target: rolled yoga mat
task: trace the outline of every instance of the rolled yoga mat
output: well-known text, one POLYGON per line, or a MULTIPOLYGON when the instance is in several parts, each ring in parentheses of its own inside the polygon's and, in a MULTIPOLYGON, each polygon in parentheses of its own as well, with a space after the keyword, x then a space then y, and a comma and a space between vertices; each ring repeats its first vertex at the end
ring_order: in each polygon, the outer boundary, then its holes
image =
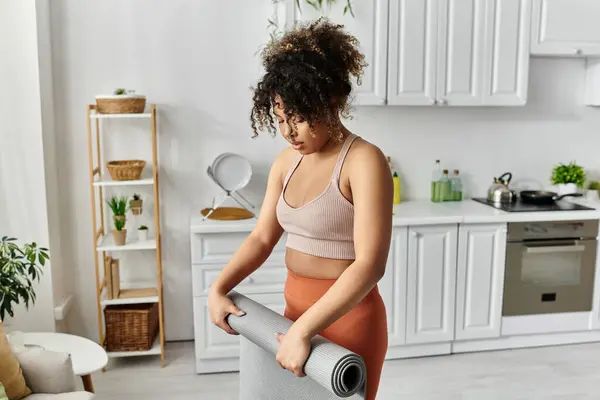
POLYGON ((293 322, 274 311, 232 290, 229 295, 235 305, 247 314, 241 317, 229 315, 227 320, 229 324, 241 337, 240 366, 240 400, 332 400, 342 398, 348 398, 354 400, 365 399, 366 367, 361 356, 333 343, 318 335, 311 340, 312 348, 304 367, 305 377, 297 377, 291 372, 281 368, 275 359, 279 346, 275 333, 286 333, 293 322))

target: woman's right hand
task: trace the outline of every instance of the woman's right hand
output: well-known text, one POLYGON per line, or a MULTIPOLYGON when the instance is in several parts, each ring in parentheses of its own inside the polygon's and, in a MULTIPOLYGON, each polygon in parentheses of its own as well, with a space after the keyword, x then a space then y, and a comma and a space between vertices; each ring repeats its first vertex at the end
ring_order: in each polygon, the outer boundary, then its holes
POLYGON ((231 328, 225 319, 230 313, 240 317, 246 314, 243 311, 239 310, 227 295, 218 291, 212 290, 211 291, 208 297, 208 305, 211 322, 222 329, 226 332, 233 335, 239 334, 231 328))

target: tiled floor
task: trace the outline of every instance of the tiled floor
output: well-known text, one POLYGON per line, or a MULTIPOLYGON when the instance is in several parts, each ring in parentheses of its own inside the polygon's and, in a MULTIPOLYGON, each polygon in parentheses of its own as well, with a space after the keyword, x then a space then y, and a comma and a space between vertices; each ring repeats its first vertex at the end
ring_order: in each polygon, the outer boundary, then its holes
MULTIPOLYGON (((600 399, 600 344, 580 345, 479 353, 403 360, 387 361, 383 373, 378 400, 431 399, 507 400, 520 399, 600 399)), ((98 399, 131 400, 162 400, 167 399, 198 400, 238 400, 238 377, 237 373, 200 375, 195 373, 193 342, 175 342, 167 345, 167 366, 161 370, 159 357, 121 359, 112 361, 105 373, 93 374, 98 399)))

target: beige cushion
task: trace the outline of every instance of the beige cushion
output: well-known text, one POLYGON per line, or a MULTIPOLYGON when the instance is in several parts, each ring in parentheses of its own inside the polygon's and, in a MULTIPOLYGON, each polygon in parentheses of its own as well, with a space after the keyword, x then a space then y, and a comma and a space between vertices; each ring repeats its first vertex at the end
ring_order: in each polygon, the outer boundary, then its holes
POLYGON ((94 398, 94 394, 88 392, 81 391, 77 392, 73 392, 62 394, 33 394, 27 397, 26 400, 89 400, 94 398))
POLYGON ((21 369, 18 361, 14 354, 6 336, 2 323, 0 321, 0 361, 0 381, 3 385, 9 400, 19 400, 32 393, 31 391, 27 386, 21 369))
POLYGON ((51 351, 40 348, 28 348, 23 350, 15 351, 15 355, 20 363, 27 386, 31 389, 33 393, 40 393, 51 394, 72 392, 76 390, 76 382, 70 355, 67 353, 51 351))

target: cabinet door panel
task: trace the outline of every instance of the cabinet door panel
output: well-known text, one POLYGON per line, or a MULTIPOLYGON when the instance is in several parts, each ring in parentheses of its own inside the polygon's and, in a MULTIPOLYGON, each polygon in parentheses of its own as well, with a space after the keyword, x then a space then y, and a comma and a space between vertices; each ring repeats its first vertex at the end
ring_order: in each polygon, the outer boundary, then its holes
POLYGON ((529 49, 530 36, 531 0, 488 0, 487 9, 486 40, 486 53, 483 83, 483 101, 485 105, 497 105, 501 106, 524 105, 527 99, 530 54, 529 49))
POLYGON ((485 22, 486 0, 441 0, 439 17, 438 50, 438 62, 437 97, 442 104, 455 105, 482 105, 482 83, 484 58, 485 22))
POLYGON ((451 341, 454 336, 454 314, 456 267, 457 225, 451 225, 413 227, 409 229, 407 295, 407 343, 421 343, 451 341))
POLYGON ((501 332, 502 304, 506 243, 506 226, 502 224, 483 224, 470 226, 461 226, 459 236, 459 244, 457 274, 456 307, 456 330, 455 335, 457 340, 480 339, 486 338, 499 337, 501 332))
MULTIPOLYGON (((235 358, 239 357, 239 335, 230 335, 218 327, 212 324, 208 310, 207 297, 194 297, 194 319, 196 359, 209 360, 235 358)), ((283 293, 274 293, 270 294, 262 294, 248 295, 247 297, 258 302, 268 308, 283 315, 285 308, 285 301, 283 293)))
POLYGON ((368 65, 365 69, 359 86, 355 80, 353 86, 356 105, 380 105, 386 103, 386 79, 388 24, 388 8, 389 0, 352 1, 353 17, 349 12, 344 15, 344 9, 346 2, 338 2, 322 13, 304 2, 300 2, 301 8, 298 8, 295 0, 291 0, 289 6, 293 10, 292 19, 288 24, 292 24, 296 21, 308 21, 315 20, 324 15, 333 22, 343 24, 345 29, 359 40, 359 46, 365 57, 368 65))
POLYGON ((390 0, 389 28, 388 95, 388 103, 394 105, 429 105, 435 102, 437 31, 438 9, 439 0, 390 0))
POLYGON ((600 14, 600 1, 596 0, 534 0, 533 5, 532 30, 531 53, 535 55, 556 55, 573 56, 600 55, 600 26, 598 22, 600 14))
POLYGON ((388 345, 391 347, 405 344, 406 326, 406 294, 408 229, 407 227, 399 227, 393 229, 393 234, 385 273, 379 284, 380 291, 386 307, 386 314, 388 326, 388 345))

